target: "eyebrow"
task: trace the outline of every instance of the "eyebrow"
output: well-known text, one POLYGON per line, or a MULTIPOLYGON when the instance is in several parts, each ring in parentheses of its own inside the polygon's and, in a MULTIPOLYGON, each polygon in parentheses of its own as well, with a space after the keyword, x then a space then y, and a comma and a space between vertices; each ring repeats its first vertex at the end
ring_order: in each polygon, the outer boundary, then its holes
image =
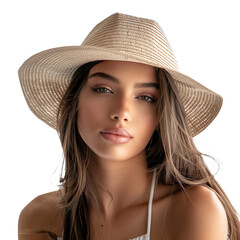
MULTIPOLYGON (((92 74, 87 78, 89 79, 95 77, 99 77, 103 78, 107 80, 109 80, 115 83, 120 84, 120 81, 116 78, 108 74, 101 72, 97 72, 92 74)), ((135 84, 134 88, 148 88, 152 87, 158 89, 159 89, 159 84, 157 83, 152 82, 148 82, 146 83, 139 83, 135 84)))

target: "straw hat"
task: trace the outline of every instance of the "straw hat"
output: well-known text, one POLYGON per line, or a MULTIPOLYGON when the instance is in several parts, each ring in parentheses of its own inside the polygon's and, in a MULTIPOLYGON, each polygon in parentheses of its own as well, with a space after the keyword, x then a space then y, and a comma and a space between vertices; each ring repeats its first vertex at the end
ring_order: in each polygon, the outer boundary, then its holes
POLYGON ((179 72, 176 60, 173 52, 167 39, 158 23, 150 19, 140 18, 123 14, 115 13, 96 25, 80 46, 74 46, 60 47, 43 51, 34 55, 25 61, 18 71, 22 89, 28 105, 35 115, 50 126, 56 129, 56 114, 61 99, 71 80, 72 75, 77 68, 83 64, 91 61, 102 60, 112 60, 138 62, 166 69, 172 76, 178 89, 180 98, 185 109, 188 125, 193 137, 207 127, 211 123, 218 113, 222 104, 222 97, 202 85, 186 75, 179 72))

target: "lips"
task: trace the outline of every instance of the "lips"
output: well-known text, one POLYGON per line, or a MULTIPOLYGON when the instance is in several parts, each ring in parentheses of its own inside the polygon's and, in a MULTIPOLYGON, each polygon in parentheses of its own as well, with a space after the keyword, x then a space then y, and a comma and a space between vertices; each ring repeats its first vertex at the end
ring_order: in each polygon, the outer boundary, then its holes
POLYGON ((126 130, 122 128, 112 128, 110 129, 106 129, 100 132, 100 133, 104 139, 108 142, 115 144, 120 144, 127 143, 131 140, 132 136, 126 130))
POLYGON ((111 129, 106 129, 100 132, 102 133, 106 133, 113 134, 125 137, 132 138, 132 137, 128 132, 128 131, 122 128, 109 128, 111 129))

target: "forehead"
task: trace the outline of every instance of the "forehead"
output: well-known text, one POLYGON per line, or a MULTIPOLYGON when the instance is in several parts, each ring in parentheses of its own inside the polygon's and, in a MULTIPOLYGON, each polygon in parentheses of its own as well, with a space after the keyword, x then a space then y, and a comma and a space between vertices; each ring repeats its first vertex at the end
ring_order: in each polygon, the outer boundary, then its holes
POLYGON ((129 81, 131 78, 131 82, 142 82, 140 81, 149 82, 158 82, 155 67, 148 65, 140 63, 129 62, 125 61, 104 61, 100 63, 91 68, 89 75, 90 76, 95 73, 99 72, 108 74, 117 78, 120 82, 125 81, 129 81))

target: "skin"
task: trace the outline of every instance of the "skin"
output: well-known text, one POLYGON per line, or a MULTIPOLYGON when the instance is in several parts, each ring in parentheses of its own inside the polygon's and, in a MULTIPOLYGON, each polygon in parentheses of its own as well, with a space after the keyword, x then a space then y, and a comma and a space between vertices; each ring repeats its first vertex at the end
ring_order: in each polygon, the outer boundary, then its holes
MULTIPOLYGON (((91 159, 89 167, 89 176, 101 186, 112 194, 113 202, 104 191, 98 190, 102 206, 100 210, 90 203, 90 221, 91 237, 96 230, 98 240, 120 240, 133 238, 145 234, 147 230, 147 212, 152 175, 147 173, 146 155, 145 148, 151 137, 158 123, 156 112, 156 103, 152 103, 147 96, 157 99, 159 95, 157 88, 134 88, 137 83, 157 83, 154 67, 142 64, 125 62, 105 61, 96 65, 90 70, 88 79, 79 96, 78 123, 78 129, 81 136, 91 150, 91 159), (114 144, 107 141, 99 133, 105 128, 123 127, 133 136, 128 143, 120 144, 114 144), (117 79, 119 83, 112 82, 101 76, 95 76, 99 72, 107 74, 117 79), (97 92, 92 89, 102 88, 97 92)), ((221 203, 213 191, 203 186, 190 187, 186 189, 187 195, 175 186, 156 184, 154 193, 152 211, 151 240, 226 240, 227 232, 227 220, 225 211, 221 203)), ((63 215, 61 209, 57 208, 58 191, 38 196, 23 209, 19 218, 19 240, 26 240, 30 239, 41 240, 50 239, 44 231, 54 232, 59 237, 62 231, 63 215)), ((86 189, 86 196, 91 200, 88 194, 88 183, 86 189)))
POLYGON ((157 99, 159 96, 159 90, 153 87, 147 87, 135 88, 134 86, 139 83, 158 83, 154 67, 137 63, 118 62, 110 61, 105 61, 91 68, 89 73, 89 77, 80 95, 79 100, 78 127, 80 135, 93 152, 91 162, 90 173, 94 181, 111 192, 114 201, 111 205, 108 195, 102 191, 100 192, 103 208, 100 213, 109 221, 117 214, 130 205, 138 203, 139 197, 143 195, 150 184, 151 178, 146 171, 147 169, 145 147, 149 141, 157 125, 158 121, 156 112, 157 108, 156 102, 152 102, 152 98, 157 99), (109 143, 101 136, 100 131, 106 129, 115 127, 120 128, 124 128, 131 134, 132 138, 128 143, 120 144, 109 143), (112 82, 105 77, 93 75, 100 72, 105 73, 118 79, 119 83, 112 82), (104 92, 99 92, 93 91, 93 88, 104 88, 104 92))

